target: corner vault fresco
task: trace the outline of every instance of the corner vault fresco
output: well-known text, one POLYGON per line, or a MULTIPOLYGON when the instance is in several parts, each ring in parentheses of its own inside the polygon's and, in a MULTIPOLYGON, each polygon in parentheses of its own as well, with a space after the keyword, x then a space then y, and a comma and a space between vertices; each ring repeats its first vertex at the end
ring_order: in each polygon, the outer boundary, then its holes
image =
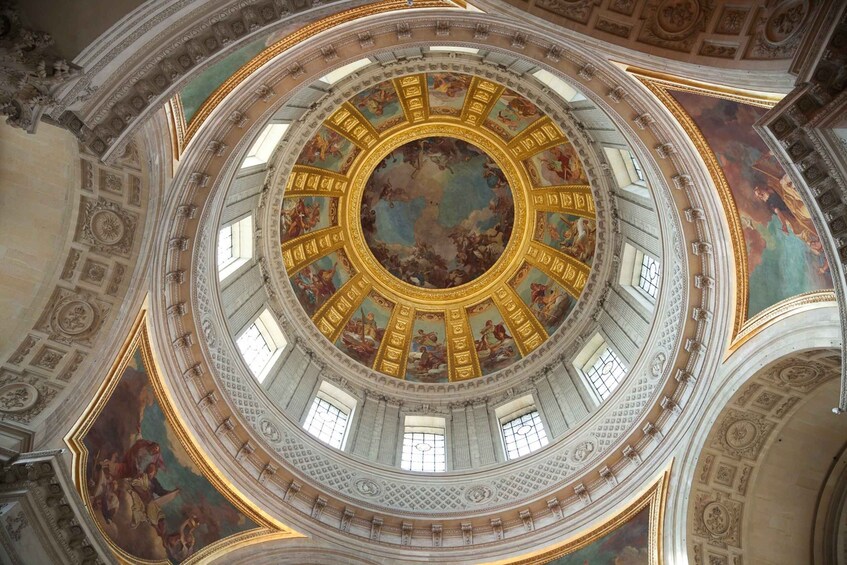
POLYGON ((81 440, 88 454, 83 478, 87 488, 87 502, 94 519, 110 541, 128 555, 138 559, 178 563, 226 537, 259 527, 239 510, 212 485, 186 450, 168 422, 151 384, 140 348, 136 348, 110 396, 81 440))
POLYGON ((365 189, 361 209, 361 220, 367 244, 378 261, 394 276, 406 282, 425 288, 450 288, 474 280, 490 268, 502 254, 511 235, 514 219, 514 203, 510 187, 498 165, 480 149, 464 141, 447 137, 429 137, 409 142, 396 149, 378 164, 365 189))
POLYGON ((531 194, 533 190, 573 191, 583 199, 588 182, 576 149, 561 131, 556 145, 517 156, 511 149, 530 133, 535 122, 548 119, 535 103, 517 92, 482 78, 451 72, 433 72, 397 78, 372 85, 349 98, 347 121, 343 125, 325 120, 305 142, 286 184, 279 213, 281 250, 293 292, 308 316, 320 324, 322 334, 337 348, 361 364, 393 377, 421 383, 439 383, 482 376, 504 369, 529 354, 562 326, 578 301, 584 284, 555 279, 563 276, 530 265, 519 252, 533 241, 543 243, 552 260, 578 261, 590 269, 594 261, 597 224, 590 204, 584 218, 569 214, 563 200, 541 202, 531 194), (507 318, 502 310, 516 298, 521 317, 536 318, 532 332, 514 330, 516 312, 507 318), (496 93, 472 121, 469 116, 478 110, 479 92, 496 93), (376 140, 367 143, 354 134, 366 128, 376 140))
POLYGON ((747 256, 749 287, 748 318, 785 299, 801 293, 832 288, 833 284, 819 237, 813 225, 809 212, 795 186, 753 126, 765 113, 766 109, 743 103, 691 92, 668 90, 670 94, 693 120, 716 157, 730 190, 742 224, 747 256))
POLYGON ((649 549, 650 531, 650 507, 646 506, 629 520, 608 534, 588 545, 571 553, 547 562, 548 565, 649 565, 651 561, 649 549))

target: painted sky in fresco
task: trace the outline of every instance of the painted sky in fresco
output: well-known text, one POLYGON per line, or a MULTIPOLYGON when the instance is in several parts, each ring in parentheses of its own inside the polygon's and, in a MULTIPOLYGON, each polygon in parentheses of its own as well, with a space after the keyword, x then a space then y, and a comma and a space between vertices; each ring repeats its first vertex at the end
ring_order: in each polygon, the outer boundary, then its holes
POLYGON ((767 110, 755 106, 693 93, 669 91, 692 118, 716 156, 728 183, 740 217, 748 256, 749 300, 747 316, 751 317, 786 298, 806 292, 832 288, 832 281, 817 232, 797 190, 753 126, 767 110))
POLYGON ((649 507, 646 507, 623 525, 591 544, 572 553, 550 561, 547 565, 649 565, 649 507))
POLYGON ((391 81, 384 81, 355 95, 350 101, 369 122, 380 132, 405 120, 405 116, 395 89, 391 81))
POLYGON ((547 186, 587 182, 581 163, 572 144, 564 143, 535 154, 525 161, 526 166, 534 186, 547 186))
POLYGON ((415 321, 412 332, 412 343, 406 369, 406 380, 431 383, 438 382, 446 382, 448 378, 447 353, 445 339, 445 323, 442 315, 433 316, 425 318, 420 315, 415 321))
POLYGON ((366 241, 377 260, 391 273, 405 282, 426 288, 448 288, 472 281, 489 269, 501 255, 510 237, 514 218, 514 204, 511 190, 501 170, 482 150, 464 141, 445 137, 430 137, 408 143, 396 149, 380 163, 369 180, 363 195, 361 218, 366 241))
POLYGON ((111 396, 83 440, 88 453, 86 477, 93 516, 103 530, 117 546, 137 558, 153 560, 168 560, 178 563, 209 545, 228 536, 257 527, 212 486, 182 446, 174 431, 168 424, 150 383, 140 354, 137 350, 111 396), (182 540, 179 535, 181 528, 193 517, 197 523, 182 540), (193 539, 193 545, 186 545, 183 540, 193 539))

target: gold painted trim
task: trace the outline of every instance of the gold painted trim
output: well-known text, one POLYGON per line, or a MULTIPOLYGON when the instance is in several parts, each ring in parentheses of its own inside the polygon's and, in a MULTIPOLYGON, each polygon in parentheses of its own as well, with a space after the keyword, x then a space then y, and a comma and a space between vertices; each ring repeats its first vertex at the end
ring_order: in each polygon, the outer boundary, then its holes
POLYGON ((837 304, 836 296, 833 290, 818 290, 796 295, 780 302, 764 310, 745 322, 741 330, 735 337, 725 355, 724 361, 730 357, 737 350, 748 341, 767 328, 794 314, 804 311, 837 304))
POLYGON ((506 559, 488 563, 487 565, 542 565, 587 547, 622 526, 646 507, 649 507, 649 524, 648 543, 649 565, 659 565, 664 562, 663 547, 664 520, 672 465, 673 460, 655 481, 630 504, 611 518, 583 534, 579 534, 568 540, 551 548, 545 548, 516 559, 506 559))
POLYGON ((464 101, 461 113, 461 120, 471 126, 480 126, 488 117, 495 104, 500 98, 506 87, 500 84, 475 76, 473 76, 464 101))
POLYGON ((688 79, 664 73, 631 66, 626 66, 626 72, 634 75, 643 82, 657 84, 676 90, 687 91, 725 99, 766 108, 771 108, 784 98, 783 94, 765 92, 741 89, 727 86, 688 79))
MULTIPOLYGON (((695 93, 749 104, 748 99, 735 92, 729 93, 722 91, 707 90, 687 84, 676 84, 667 79, 659 80, 636 74, 635 76, 666 106, 691 140, 696 150, 704 162, 715 185, 726 216, 735 260, 736 293, 733 323, 732 341, 739 334, 747 318, 749 299, 749 279, 747 249, 739 214, 732 192, 715 155, 699 128, 685 110, 670 94, 669 89, 695 93)), ((759 106, 766 101, 761 100, 759 106)))
POLYGON ((344 246, 345 240, 343 230, 338 226, 330 226, 298 237, 284 242, 281 247, 284 264, 289 277, 294 275, 305 267, 333 251, 340 249, 344 246))
POLYGON ((545 115, 531 124, 508 142, 508 149, 515 160, 524 160, 536 154, 560 144, 569 143, 567 138, 549 116, 545 115))
POLYGON ((327 339, 334 344, 339 337, 348 321, 370 291, 372 286, 371 281, 367 280, 362 273, 358 273, 350 279, 319 308, 312 318, 313 322, 327 339))
POLYGON ((361 149, 367 150, 373 147, 376 143, 379 135, 372 125, 358 110, 355 106, 346 100, 324 123, 326 127, 336 132, 361 149))
POLYGON ((790 297, 748 318, 749 298, 749 280, 747 248, 739 213, 732 192, 715 155, 699 128, 681 105, 673 97, 669 91, 674 90, 719 98, 764 108, 772 108, 782 99, 784 95, 744 90, 685 79, 629 66, 627 70, 643 83, 668 109, 692 141, 698 153, 704 161, 716 187, 727 218, 735 261, 736 295, 732 337, 725 356, 727 358, 742 345, 762 330, 788 315, 796 308, 806 308, 834 299, 830 290, 813 291, 790 297))
POLYGON ((466 311, 464 307, 448 308, 445 317, 445 327, 448 357, 448 368, 449 380, 464 380, 480 376, 481 370, 473 334, 466 311))
POLYGON ((173 401, 161 378, 162 373, 151 346, 147 321, 147 300, 138 314, 129 333, 107 375, 91 402, 65 437, 65 441, 72 455, 72 476, 75 487, 100 534, 121 563, 142 563, 165 565, 170 561, 143 560, 127 552, 115 544, 92 513, 87 482, 84 476, 89 454, 83 440, 112 396, 136 350, 140 350, 147 376, 166 421, 195 466, 216 490, 240 512, 260 526, 222 539, 205 547, 183 563, 194 564, 222 556, 233 549, 269 540, 306 537, 272 517, 253 503, 224 478, 223 474, 199 448, 182 419, 175 409, 173 401))
POLYGON ((178 93, 165 104, 165 110, 171 135, 172 151, 172 155, 174 162, 180 159, 186 143, 186 125, 181 97, 178 93))
POLYGON ((571 256, 561 252, 545 244, 533 240, 526 254, 526 261, 536 267, 560 285, 577 300, 580 296, 589 277, 591 267, 571 256))
MULTIPOLYGON (((228 95, 251 75, 274 58, 298 44, 318 34, 351 21, 387 12, 409 9, 405 0, 388 0, 350 9, 308 24, 265 49, 244 65, 216 89, 203 103, 189 122, 184 142, 188 144, 208 117, 223 100, 228 95)), ((455 8, 454 4, 440 0, 418 0, 414 5, 414 9, 429 8, 455 8)))
POLYGON ((501 278, 508 278, 519 265, 517 258, 525 253, 530 241, 535 218, 530 206, 528 176, 508 154, 502 141, 493 134, 466 125, 458 121, 433 118, 424 124, 412 125, 384 136, 375 150, 359 157, 350 170, 350 189, 339 205, 341 216, 338 223, 344 228, 345 249, 356 271, 366 273, 379 289, 380 293, 393 302, 408 302, 418 309, 476 303, 488 295, 501 278), (461 139, 477 146, 493 159, 502 170, 512 190, 514 206, 514 225, 512 235, 501 257, 480 277, 457 287, 442 289, 425 289, 400 280, 389 273, 376 259, 367 244, 360 222, 362 195, 376 166, 395 149, 407 143, 430 136, 444 136, 461 139))
POLYGON ((303 197, 307 196, 336 197, 344 196, 349 186, 349 179, 344 175, 314 167, 296 164, 287 180, 284 192, 285 197, 303 197))
POLYGON ((573 185, 563 185, 544 187, 533 187, 530 194, 535 210, 540 211, 575 215, 592 219, 596 218, 596 212, 590 186, 586 184, 575 184, 573 185))
POLYGON ((383 336, 373 367, 376 370, 388 375, 403 379, 405 378, 413 327, 415 320, 415 309, 405 304, 396 304, 393 310, 383 336))
POLYGON ((522 356, 526 356, 542 344, 548 337, 547 333, 543 326, 509 283, 504 283, 495 288, 492 293, 491 298, 509 329, 522 356))
POLYGON ((425 122, 429 117, 428 83, 425 74, 415 74, 391 79, 405 116, 408 123, 412 124, 425 122))

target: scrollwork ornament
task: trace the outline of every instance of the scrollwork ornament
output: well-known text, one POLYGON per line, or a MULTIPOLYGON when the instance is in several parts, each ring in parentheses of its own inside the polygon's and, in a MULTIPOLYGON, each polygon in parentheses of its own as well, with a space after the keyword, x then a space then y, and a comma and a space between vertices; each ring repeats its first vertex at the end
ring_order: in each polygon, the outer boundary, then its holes
POLYGON ((267 418, 261 418, 258 423, 258 427, 264 438, 268 441, 275 444, 281 442, 282 436, 276 425, 267 418))
POLYGON ((376 497, 381 493, 382 489, 375 481, 367 478, 359 478, 354 484, 356 489, 360 494, 371 497, 376 497))
POLYGON ((39 394, 38 390, 33 386, 27 383, 19 382, 14 382, 0 386, 0 412, 9 413, 21 413, 31 409, 36 404, 39 394))
POLYGON ((490 487, 483 485, 479 485, 469 488, 465 493, 465 499, 473 504, 485 504, 492 500, 494 493, 490 487))

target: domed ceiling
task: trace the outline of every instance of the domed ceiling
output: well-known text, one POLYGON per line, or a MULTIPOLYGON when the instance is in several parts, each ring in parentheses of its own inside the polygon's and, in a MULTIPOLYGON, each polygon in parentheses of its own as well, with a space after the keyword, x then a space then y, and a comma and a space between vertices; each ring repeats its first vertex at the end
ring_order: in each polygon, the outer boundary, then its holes
POLYGON ((286 183, 280 219, 281 250, 292 290, 321 333, 351 358, 383 374, 411 381, 432 383, 473 378, 499 371, 534 351, 562 324, 579 298, 588 279, 594 254, 596 227, 593 197, 575 150, 556 124, 525 97, 488 79, 459 73, 438 72, 400 77, 374 85, 347 100, 327 118, 303 148, 286 183))

